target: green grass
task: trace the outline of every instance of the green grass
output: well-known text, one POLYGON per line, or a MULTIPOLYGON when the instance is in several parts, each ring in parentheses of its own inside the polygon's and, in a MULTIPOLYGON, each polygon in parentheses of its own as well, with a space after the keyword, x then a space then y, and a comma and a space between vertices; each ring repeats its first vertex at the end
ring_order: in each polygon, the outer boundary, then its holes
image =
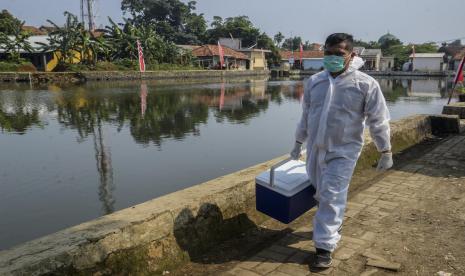
MULTIPOLYGON (((56 72, 70 72, 93 71, 139 71, 139 66, 137 61, 124 59, 112 62, 100 61, 95 65, 77 64, 60 64, 53 70, 56 72)), ((23 62, 19 64, 7 61, 0 61, 0 72, 36 72, 37 70, 31 62, 23 62)), ((191 65, 170 64, 165 63, 161 64, 146 64, 146 71, 161 71, 194 70, 198 70, 202 68, 191 65)))
POLYGON ((462 87, 456 87, 456 91, 462 94, 465 94, 465 87, 461 86, 462 87))
POLYGON ((35 67, 32 63, 27 62, 17 63, 5 61, 1 61, 0 64, 0 72, 35 72, 37 71, 35 67))
MULTIPOLYGON (((60 72, 65 72, 96 71, 138 71, 139 69, 138 61, 128 60, 125 59, 112 62, 102 61, 98 62, 96 65, 74 64, 63 64, 56 67, 55 71, 60 72)), ((197 70, 200 68, 190 65, 168 64, 146 64, 146 71, 161 71, 184 70, 197 70)))

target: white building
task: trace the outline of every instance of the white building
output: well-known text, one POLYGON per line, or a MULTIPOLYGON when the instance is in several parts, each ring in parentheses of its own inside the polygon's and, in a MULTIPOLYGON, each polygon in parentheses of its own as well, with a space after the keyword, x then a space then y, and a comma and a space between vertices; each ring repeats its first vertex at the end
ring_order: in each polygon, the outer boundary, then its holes
POLYGON ((391 71, 394 67, 395 62, 395 58, 392 56, 382 56, 380 60, 380 71, 391 71))
POLYGON ((300 51, 280 51, 281 61, 281 65, 286 68, 290 66, 292 60, 294 64, 294 68, 306 70, 317 71, 323 70, 324 65, 323 64, 324 51, 307 50, 302 52, 302 67, 300 64, 300 51))
POLYGON ((446 64, 444 64, 444 53, 417 53, 414 55, 410 55, 410 59, 412 63, 412 71, 433 72, 435 72, 444 71, 445 69, 446 64))

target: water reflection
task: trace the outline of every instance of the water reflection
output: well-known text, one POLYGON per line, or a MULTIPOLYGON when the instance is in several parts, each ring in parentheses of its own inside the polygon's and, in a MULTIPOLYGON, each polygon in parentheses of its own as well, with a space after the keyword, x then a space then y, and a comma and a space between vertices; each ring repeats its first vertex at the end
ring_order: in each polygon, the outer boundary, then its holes
MULTIPOLYGON (((175 85, 158 82, 119 82, 91 83, 80 86, 59 86, 53 85, 31 88, 27 85, 0 85, 0 184, 0 229, 0 248, 56 231, 71 225, 227 174, 286 153, 300 114, 300 102, 303 96, 303 82, 299 80, 273 80, 256 79, 244 81, 225 80, 220 82, 183 83, 176 80, 175 85), (36 229, 29 229, 30 221, 36 221, 36 229)), ((440 113, 447 88, 446 81, 437 79, 396 79, 388 78, 379 80, 394 119, 417 113, 440 113)))
POLYGON ((38 126, 42 128, 43 124, 39 118, 39 114, 46 111, 46 107, 35 102, 31 95, 21 92, 10 91, 1 94, 0 99, 0 127, 3 132, 8 132, 21 135, 25 134, 28 129, 33 126, 38 126))
POLYGON ((147 106, 147 98, 148 90, 147 85, 146 83, 142 83, 141 86, 140 99, 141 97, 141 115, 144 119, 147 106))
POLYGON ((448 83, 447 79, 403 79, 383 78, 379 78, 378 80, 387 101, 395 102, 401 97, 418 97, 419 100, 429 101, 433 98, 443 98, 447 96, 448 90, 448 83))
MULTIPOLYGON (((163 139, 174 138, 181 141, 187 134, 200 135, 199 126, 207 123, 210 109, 218 122, 226 121, 243 124, 267 110, 270 102, 281 103, 283 98, 301 101, 303 96, 303 86, 301 81, 284 81, 276 82, 264 80, 251 80, 244 84, 237 85, 224 82, 217 84, 208 84, 180 85, 178 92, 172 87, 163 87, 159 89, 152 83, 141 83, 138 95, 130 92, 133 86, 126 84, 122 85, 94 84, 64 89, 50 85, 47 90, 54 93, 52 104, 40 97, 34 97, 33 91, 4 91, 0 93, 0 126, 3 132, 25 134, 29 128, 45 126, 40 114, 58 112, 57 120, 65 127, 77 130, 81 140, 94 133, 100 122, 115 124, 119 130, 129 125, 131 134, 137 143, 161 145, 163 139), (184 89, 195 90, 189 93, 182 93, 184 89), (155 93, 148 93, 149 87, 155 93)), ((446 97, 448 90, 447 80, 443 79, 404 79, 380 78, 379 82, 388 102, 395 102, 404 97, 416 97, 420 100, 427 101, 435 97, 446 97)))
POLYGON ((113 192, 115 188, 113 181, 113 171, 111 153, 110 147, 105 143, 104 132, 102 128, 102 124, 100 120, 97 120, 97 127, 93 134, 93 141, 94 145, 95 155, 97 170, 99 174, 99 198, 103 205, 102 208, 103 214, 111 214, 114 210, 114 205, 115 201, 113 197, 113 192))

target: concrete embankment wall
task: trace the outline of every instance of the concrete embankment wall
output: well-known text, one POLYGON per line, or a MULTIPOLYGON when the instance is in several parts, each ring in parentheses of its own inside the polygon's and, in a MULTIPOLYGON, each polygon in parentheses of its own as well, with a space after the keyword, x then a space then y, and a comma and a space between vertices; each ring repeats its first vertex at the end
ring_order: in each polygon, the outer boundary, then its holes
MULTIPOLYGON (((255 210, 255 176, 283 157, 281 157, 226 176, 137 205, 15 247, 9 250, 0 252, 0 275, 86 275, 94 273, 101 275, 156 274, 182 264, 193 258, 197 257, 219 243, 255 227, 267 219, 255 210)), ((420 115, 392 122, 392 141, 395 151, 403 150, 416 144, 432 134, 435 128, 433 121, 444 121, 448 124, 456 124, 459 120, 457 116, 448 117, 420 115)), ((365 168, 374 164, 379 156, 371 140, 367 138, 358 168, 365 168)))
POLYGON ((228 71, 210 70, 180 70, 178 71, 151 71, 143 73, 132 71, 98 71, 68 72, 38 72, 34 73, 20 72, 0 72, 0 82, 22 82, 45 83, 51 82, 56 83, 77 83, 89 81, 100 81, 123 80, 154 79, 181 79, 204 78, 223 78, 238 77, 261 76, 268 76, 270 71, 264 70, 228 71))

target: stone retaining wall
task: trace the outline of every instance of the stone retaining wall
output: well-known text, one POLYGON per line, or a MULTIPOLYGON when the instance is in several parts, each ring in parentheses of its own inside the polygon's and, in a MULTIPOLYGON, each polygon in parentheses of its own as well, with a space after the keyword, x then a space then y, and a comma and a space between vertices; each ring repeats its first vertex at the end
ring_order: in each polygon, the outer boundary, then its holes
POLYGON ((456 103, 452 103, 446 106, 444 106, 442 114, 452 115, 458 115, 461 119, 465 119, 465 102, 454 102, 456 103))
POLYGON ((89 81, 131 80, 146 79, 180 79, 203 78, 224 78, 237 77, 260 76, 268 76, 270 71, 264 70, 230 71, 208 70, 180 70, 178 71, 151 71, 143 73, 132 71, 85 71, 76 73, 72 72, 54 73, 56 72, 37 72, 33 73, 21 72, 0 72, 0 82, 22 82, 45 83, 49 82, 60 83, 79 83, 89 81))
MULTIPOLYGON (((15 247, 11 249, 0 252, 0 275, 85 275, 95 273, 99 275, 129 274, 140 275, 156 274, 182 264, 197 257, 210 248, 234 236, 239 235, 263 222, 268 218, 255 211, 255 176, 283 157, 276 159, 155 199, 73 227, 15 247)), ((395 152, 412 146, 431 135, 432 130, 430 115, 417 115, 392 123, 392 141, 395 152)), ((358 167, 362 169, 374 164, 379 156, 370 138, 367 139, 358 167)))

